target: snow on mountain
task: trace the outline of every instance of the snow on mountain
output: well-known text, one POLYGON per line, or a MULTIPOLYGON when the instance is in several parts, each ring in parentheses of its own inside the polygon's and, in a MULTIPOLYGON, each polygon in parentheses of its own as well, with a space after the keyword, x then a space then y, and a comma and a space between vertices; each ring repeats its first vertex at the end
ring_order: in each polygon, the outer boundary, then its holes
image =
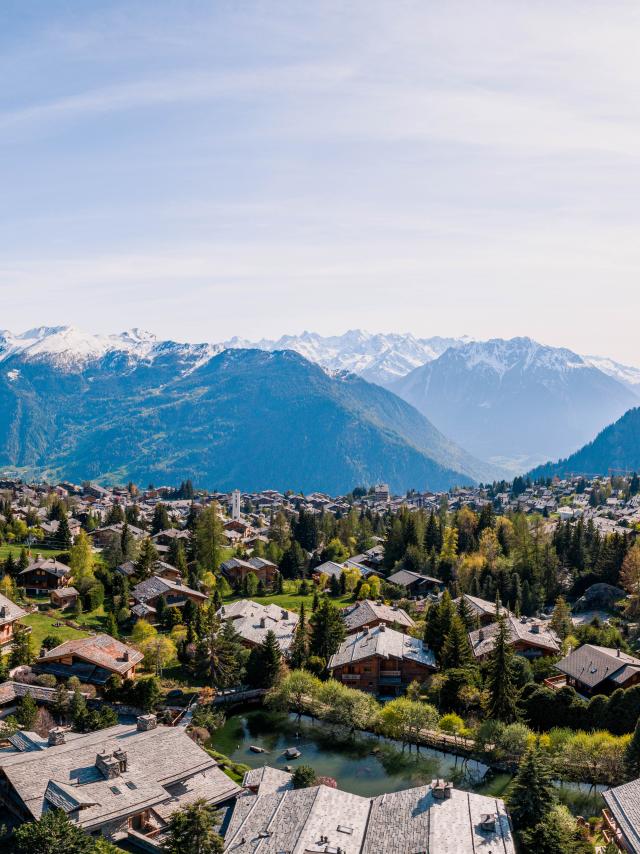
POLYGON ((322 336, 316 333, 306 331, 297 336, 286 335, 276 340, 268 339, 252 342, 243 339, 233 338, 224 343, 228 348, 251 347, 270 351, 287 349, 292 350, 332 372, 347 371, 358 374, 370 382, 385 385, 436 358, 450 347, 457 347, 469 340, 465 338, 458 339, 438 337, 418 338, 409 333, 376 334, 356 329, 337 336, 322 336))
POLYGON ((542 345, 528 338, 472 342, 447 350, 439 357, 390 384, 389 388, 424 414, 445 434, 479 457, 521 472, 541 461, 565 456, 637 403, 637 398, 630 388, 570 350, 542 345))
POLYGON ((618 380, 640 395, 640 368, 620 364, 609 358, 596 356, 585 356, 584 359, 591 365, 597 368, 606 374, 618 380))
POLYGON ((98 335, 84 332, 72 326, 60 326, 56 327, 40 327, 29 330, 21 334, 14 334, 8 331, 0 332, 0 360, 5 360, 13 356, 22 356, 26 361, 46 359, 63 369, 72 369, 100 359, 112 352, 122 352, 130 354, 136 358, 142 358, 149 355, 158 342, 152 333, 136 329, 129 330, 119 335, 98 335))

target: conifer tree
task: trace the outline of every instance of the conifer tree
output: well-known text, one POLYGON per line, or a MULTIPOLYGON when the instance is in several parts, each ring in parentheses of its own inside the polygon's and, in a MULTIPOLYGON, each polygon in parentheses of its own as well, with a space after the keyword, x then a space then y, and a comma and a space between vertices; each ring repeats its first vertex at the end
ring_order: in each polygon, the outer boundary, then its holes
POLYGON ((136 570, 136 575, 142 580, 149 578, 152 574, 154 566, 159 556, 157 551, 151 539, 147 537, 142 542, 135 566, 136 570))
POLYGON ((457 612, 465 627, 468 632, 472 631, 477 628, 478 620, 473 614, 465 596, 463 594, 458 601, 457 612))
POLYGON ((171 526, 167 509, 163 503, 158 503, 154 509, 151 525, 151 532, 152 536, 157 534, 162 531, 169 529, 171 526))
POLYGON ((18 571, 21 572, 28 567, 30 562, 28 554, 26 548, 23 547, 20 552, 18 563, 18 571))
POLYGON ((58 527, 55 533, 55 542, 58 547, 64 550, 68 550, 72 544, 72 539, 67 517, 65 512, 60 518, 58 527))
POLYGON ((25 627, 19 625, 15 627, 11 651, 9 657, 10 666, 13 667, 30 664, 34 658, 32 646, 31 636, 25 627))
POLYGON ((330 658, 337 650, 345 636, 345 627, 339 611, 333 602, 328 599, 324 598, 310 620, 311 627, 310 650, 312 654, 328 662, 330 658))
POLYGON ((33 730, 38 714, 37 704, 31 694, 25 694, 20 701, 18 708, 16 712, 16 717, 19 723, 24 729, 29 731, 33 730))
POLYGON ((463 668, 469 666, 473 660, 473 656, 467 634, 467 630, 460 616, 454 612, 452 619, 450 628, 445 637, 440 657, 440 664, 443 669, 456 668, 463 668))
POLYGON ((550 773, 538 748, 527 751, 512 785, 508 800, 511 817, 518 832, 532 828, 542 822, 548 812, 555 805, 555 794, 550 773))
POLYGON ((509 642, 509 636, 505 618, 502 614, 498 619, 499 626, 495 638, 495 645, 489 657, 486 685, 489 693, 487 712, 489 717, 508 723, 515 721, 517 716, 517 698, 518 694, 515 683, 512 664, 514 654, 509 642))
POLYGON ((12 578, 16 578, 18 571, 18 567, 16 562, 11 551, 10 551, 4 563, 4 572, 12 578))
POLYGON ((308 642, 306 616, 305 611, 304 602, 301 603, 298 625, 297 624, 290 652, 290 660, 292 669, 299 669, 303 668, 308 657, 308 642))

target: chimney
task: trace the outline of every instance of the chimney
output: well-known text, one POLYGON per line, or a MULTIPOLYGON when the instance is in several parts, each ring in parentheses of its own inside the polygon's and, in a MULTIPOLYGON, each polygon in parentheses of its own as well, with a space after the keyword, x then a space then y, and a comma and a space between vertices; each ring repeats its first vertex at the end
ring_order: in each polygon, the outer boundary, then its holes
POLYGON ((123 653, 122 660, 125 662, 129 662, 130 658, 130 654, 128 650, 125 650, 123 653))
POLYGON ((0 608, 0 618, 5 618, 8 614, 8 610, 6 606, 2 605, 0 608))
POLYGON ((496 814, 482 814, 481 819, 481 829, 485 831, 495 831, 496 825, 496 814))
POLYGON ((146 714, 137 717, 137 730, 142 732, 143 731, 147 731, 155 729, 157 726, 157 716, 154 714, 146 714))
POLYGON ((48 746, 55 746, 60 745, 65 743, 65 730, 61 727, 53 727, 48 733, 48 746))
POLYGON ((260 620, 260 628, 265 628, 266 626, 266 621, 265 617, 261 617, 260 620))
POLYGON ((617 648, 617 656, 619 659, 620 655, 620 648, 617 648))
POLYGON ((111 754, 107 752, 102 752, 97 754, 95 762, 96 768, 103 774, 104 778, 108 780, 116 778, 120 775, 120 764, 116 758, 111 754))
POLYGON ((380 623, 379 627, 379 631, 382 632, 386 631, 386 627, 385 623, 380 623))
POLYGON ((282 609, 281 612, 281 616, 283 620, 286 620, 288 617, 288 612, 286 609, 282 609))
POLYGON ((531 632, 535 634, 539 634, 540 632, 540 624, 538 623, 534 623, 531 628, 531 632))
POLYGON ((120 773, 125 773, 127 770, 127 752, 119 748, 114 752, 113 756, 119 763, 120 769, 120 773))
POLYGON ((479 641, 484 641, 485 637, 485 634, 483 629, 480 629, 478 632, 478 637, 479 641))

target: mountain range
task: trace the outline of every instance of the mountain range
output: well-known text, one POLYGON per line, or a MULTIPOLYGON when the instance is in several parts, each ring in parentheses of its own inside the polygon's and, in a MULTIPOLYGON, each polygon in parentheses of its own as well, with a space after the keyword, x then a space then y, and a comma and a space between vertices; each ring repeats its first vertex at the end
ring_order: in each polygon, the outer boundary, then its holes
POLYGON ((0 341, 0 469, 30 476, 172 484, 188 477, 201 486, 226 490, 235 487, 247 490, 272 488, 343 493, 358 485, 385 481, 398 493, 412 487, 436 490, 492 478, 497 473, 445 438, 424 416, 390 392, 351 373, 329 373, 293 351, 272 351, 162 342, 136 331, 119 336, 84 336, 66 328, 34 330, 22 336, 3 335, 0 341))
POLYGON ((263 468, 272 485, 318 489, 387 480, 397 489, 466 482, 525 471, 543 461, 567 456, 640 401, 640 371, 603 357, 581 356, 569 350, 545 346, 526 338, 474 341, 469 339, 369 333, 357 329, 329 338, 312 332, 253 342, 235 337, 220 343, 184 344, 162 340, 137 328, 118 335, 93 335, 65 326, 36 328, 20 335, 0 331, 0 467, 30 472, 76 473, 81 477, 148 473, 152 479, 187 476, 179 461, 186 455, 205 485, 226 485, 229 460, 209 453, 204 423, 199 433, 162 424, 165 444, 157 437, 150 412, 158 403, 198 423, 203 399, 214 436, 227 415, 221 394, 233 397, 234 387, 221 381, 232 374, 257 421, 270 423, 270 444, 260 440, 260 461, 244 440, 252 431, 239 419, 242 408, 237 401, 227 428, 238 439, 232 450, 246 459, 243 486, 263 468), (287 407, 297 406, 296 435, 291 446, 299 480, 280 477, 276 459, 270 471, 265 464, 281 438, 293 436, 293 421, 277 421, 266 397, 267 383, 259 385, 263 373, 269 376, 269 391, 287 407), (90 446, 89 423, 97 433, 111 429, 112 442, 119 443, 115 424, 139 449, 119 456, 97 445, 93 461, 82 455, 90 446), (337 407, 348 414, 353 437, 343 445, 322 438, 320 425, 333 423, 317 416, 337 407), (311 482, 312 465, 295 444, 307 435, 307 452, 318 442, 333 461, 317 481, 311 482), (303 388, 284 387, 303 378, 316 393, 302 416, 303 388), (156 453, 162 444, 162 461, 143 451, 151 441, 156 453), (407 467, 410 454, 420 455, 413 475, 407 467), (394 469, 391 450, 406 459, 394 469), (281 355, 285 352, 303 357, 294 364, 281 355), (248 369, 257 371, 256 383, 248 382, 248 369), (376 462, 375 453, 384 455, 384 464, 376 462), (119 416, 127 411, 126 427, 119 416), (360 435, 357 452, 352 440, 360 435))
POLYGON ((515 473, 524 471, 543 460, 565 456, 589 440, 605 426, 639 403, 640 399, 634 390, 570 350, 540 345, 527 337, 507 340, 495 339, 484 342, 471 342, 449 349, 437 358, 389 384, 388 388, 427 415, 440 430, 474 454, 491 462, 507 467, 515 473))

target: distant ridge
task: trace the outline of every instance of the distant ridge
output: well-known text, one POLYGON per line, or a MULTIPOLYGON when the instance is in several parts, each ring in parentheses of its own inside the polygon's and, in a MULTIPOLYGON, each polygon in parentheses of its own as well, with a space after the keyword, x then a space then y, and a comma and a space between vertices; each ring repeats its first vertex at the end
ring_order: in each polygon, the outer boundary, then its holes
POLYGON ((534 468, 530 473, 530 477, 536 479, 543 477, 565 477, 571 474, 581 475, 606 475, 612 470, 635 472, 640 471, 640 408, 632 408, 617 421, 600 432, 595 439, 570 456, 555 463, 549 463, 534 468))

